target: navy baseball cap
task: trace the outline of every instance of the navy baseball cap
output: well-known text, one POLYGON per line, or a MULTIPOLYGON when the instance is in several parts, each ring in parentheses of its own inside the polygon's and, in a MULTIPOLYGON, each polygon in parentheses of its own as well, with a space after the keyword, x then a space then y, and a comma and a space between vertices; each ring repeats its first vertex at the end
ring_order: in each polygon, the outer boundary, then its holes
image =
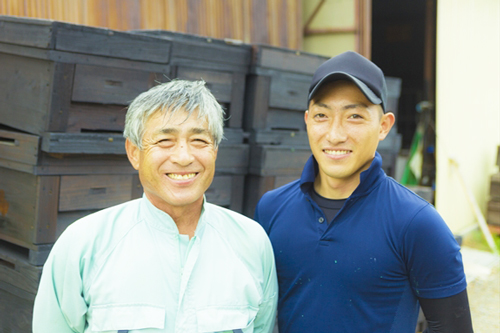
POLYGON ((309 90, 308 101, 308 105, 314 95, 323 84, 338 80, 349 80, 355 83, 367 98, 370 101, 374 104, 381 105, 384 112, 386 112, 387 100, 387 90, 385 78, 381 69, 368 59, 357 53, 352 51, 348 51, 334 57, 321 64, 314 74, 309 90))

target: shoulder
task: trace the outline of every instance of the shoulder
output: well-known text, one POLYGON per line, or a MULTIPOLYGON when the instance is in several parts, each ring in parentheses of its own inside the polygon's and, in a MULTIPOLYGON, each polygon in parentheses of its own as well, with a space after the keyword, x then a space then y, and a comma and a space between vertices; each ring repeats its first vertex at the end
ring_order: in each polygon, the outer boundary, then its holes
POLYGON ((267 192, 261 197, 257 205, 257 208, 261 214, 265 211, 270 211, 270 212, 278 210, 278 207, 289 204, 295 204, 299 199, 303 197, 300 187, 300 180, 296 180, 287 184, 267 192))
POLYGON ((440 215, 434 210, 434 206, 410 189, 394 180, 393 178, 387 177, 375 193, 378 200, 384 203, 384 207, 391 207, 390 212, 391 211, 400 216, 405 216, 409 217, 417 215, 423 210, 428 211, 432 214, 440 215))
POLYGON ((273 201, 276 199, 283 198, 281 199, 289 198, 289 195, 293 193, 297 193, 297 191, 300 191, 300 179, 295 180, 289 183, 267 192, 262 196, 261 201, 273 201))
POLYGON ((138 214, 141 199, 136 199, 95 212, 77 220, 68 226, 61 235, 56 242, 58 248, 62 247, 75 249, 73 251, 81 251, 92 248, 94 251, 99 248, 108 248, 115 242, 119 241, 138 221, 138 214))
POLYGON ((391 178, 388 178, 387 185, 390 189, 385 189, 388 195, 383 198, 388 202, 384 205, 390 209, 386 210, 392 214, 392 220, 396 221, 400 224, 405 235, 406 240, 412 239, 413 240, 418 239, 423 242, 429 244, 430 240, 434 238, 437 244, 440 238, 442 243, 446 240, 455 245, 454 237, 445 221, 433 205, 418 195, 410 189, 400 184, 391 178))
POLYGON ((99 231, 106 228, 113 228, 117 223, 115 222, 120 220, 120 225, 124 226, 128 224, 125 222, 121 222, 123 220, 130 221, 134 220, 133 216, 137 216, 139 209, 141 199, 136 199, 124 203, 109 207, 83 217, 71 224, 65 232, 73 231, 74 232, 80 232, 84 230, 91 232, 99 231))
POLYGON ((206 220, 207 224, 216 229, 221 233, 236 236, 241 234, 251 238, 267 238, 267 236, 262 228, 256 221, 237 212, 212 204, 208 203, 205 205, 206 213, 206 220))
POLYGON ((270 241, 266 233, 260 224, 253 220, 241 214, 225 208, 208 203, 205 207, 206 211, 205 221, 212 234, 231 245, 236 252, 247 253, 254 253, 257 255, 264 253, 272 253, 272 249, 270 241))

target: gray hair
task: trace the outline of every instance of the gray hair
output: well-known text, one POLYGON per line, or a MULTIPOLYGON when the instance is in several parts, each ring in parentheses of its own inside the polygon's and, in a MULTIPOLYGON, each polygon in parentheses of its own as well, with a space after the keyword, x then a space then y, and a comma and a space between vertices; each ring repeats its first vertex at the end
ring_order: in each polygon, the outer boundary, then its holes
POLYGON ((223 138, 224 111, 211 92, 206 88, 204 80, 194 81, 178 80, 176 79, 169 82, 160 84, 142 93, 134 99, 128 108, 125 120, 125 127, 123 136, 128 139, 141 150, 145 124, 151 115, 158 112, 171 116, 179 111, 184 111, 188 113, 186 119, 196 111, 198 112, 198 118, 206 118, 210 132, 217 148, 223 138))

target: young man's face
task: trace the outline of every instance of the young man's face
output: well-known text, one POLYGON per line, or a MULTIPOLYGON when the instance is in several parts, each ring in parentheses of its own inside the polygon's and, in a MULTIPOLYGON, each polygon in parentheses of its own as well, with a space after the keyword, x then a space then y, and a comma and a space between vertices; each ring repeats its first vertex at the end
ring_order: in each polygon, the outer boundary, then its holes
POLYGON ((319 91, 309 105, 309 109, 305 114, 305 119, 310 146, 313 154, 319 165, 319 175, 323 194, 328 193, 326 187, 334 185, 339 187, 343 184, 359 184, 359 174, 368 168, 374 156, 379 142, 385 138, 394 123, 394 117, 391 113, 383 114, 381 106, 372 104, 353 82, 345 81, 335 81, 326 85, 319 91))
POLYGON ((210 185, 214 176, 217 150, 206 120, 197 118, 196 112, 186 119, 187 113, 179 112, 171 117, 157 112, 150 117, 146 123, 142 142, 143 148, 139 149, 127 140, 127 153, 134 168, 139 171, 140 180, 147 198, 158 208, 167 212, 171 209, 177 207, 197 207, 203 202, 203 195, 210 185))

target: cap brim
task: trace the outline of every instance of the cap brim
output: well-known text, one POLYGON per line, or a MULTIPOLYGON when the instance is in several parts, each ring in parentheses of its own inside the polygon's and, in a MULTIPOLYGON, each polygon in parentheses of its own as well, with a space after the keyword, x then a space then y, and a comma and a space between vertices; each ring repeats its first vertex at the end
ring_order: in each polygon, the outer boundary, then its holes
POLYGON ((371 103, 376 104, 382 104, 382 100, 364 83, 355 77, 347 73, 343 72, 333 72, 323 77, 319 82, 318 82, 310 93, 308 99, 310 103, 312 98, 322 85, 326 83, 344 79, 347 79, 355 83, 371 103))

